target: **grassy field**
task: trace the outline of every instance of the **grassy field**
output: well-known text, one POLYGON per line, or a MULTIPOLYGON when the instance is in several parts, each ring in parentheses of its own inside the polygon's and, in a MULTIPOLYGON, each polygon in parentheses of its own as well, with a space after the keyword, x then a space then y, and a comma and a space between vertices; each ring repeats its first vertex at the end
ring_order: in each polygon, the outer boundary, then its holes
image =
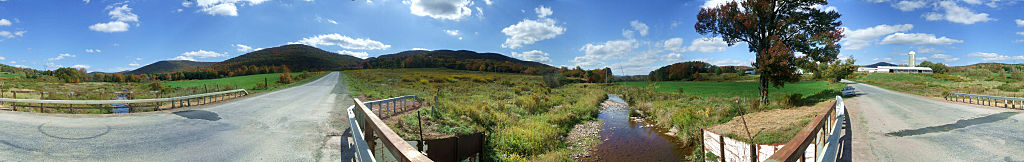
MULTIPOLYGON (((190 80, 166 82, 162 83, 162 85, 179 88, 194 88, 203 89, 204 86, 208 86, 211 89, 238 89, 240 88, 245 89, 250 92, 260 92, 269 91, 277 89, 289 87, 296 84, 282 84, 277 82, 280 80, 280 73, 272 73, 270 74, 260 74, 213 79, 201 80, 190 80), (258 88, 257 84, 262 84, 266 80, 270 84, 269 89, 258 88), (226 88, 225 86, 230 86, 226 88)), ((296 83, 303 83, 314 80, 321 77, 327 73, 320 73, 304 80, 297 80, 296 83)), ((292 76, 299 76, 302 72, 288 73, 292 76)))
POLYGON ((17 74, 3 73, 5 74, 0 74, 0 78, 10 78, 19 77, 23 77, 26 75, 24 74, 17 74))
POLYGON ((865 74, 861 74, 851 80, 876 86, 887 89, 908 93, 926 96, 941 97, 944 93, 949 92, 980 94, 999 96, 1024 96, 1024 81, 1018 80, 1004 79, 993 77, 971 77, 961 74, 954 74, 950 75, 944 74, 900 74, 878 73, 869 73, 865 74))
MULTIPOLYGON (((578 123, 594 119, 599 111, 597 105, 607 97, 601 87, 615 85, 583 84, 573 84, 555 88, 544 87, 540 76, 504 73, 496 73, 439 69, 370 69, 343 72, 354 96, 371 100, 408 95, 416 95, 427 100, 419 111, 423 114, 424 132, 427 139, 479 132, 487 132, 486 156, 484 161, 571 161, 563 139, 571 128, 578 123), (438 116, 428 115, 436 110, 438 116), (432 102, 437 95, 439 103, 432 102)), ((390 119, 398 118, 400 121, 388 124, 405 139, 417 139, 418 134, 416 112, 410 112, 390 119)))

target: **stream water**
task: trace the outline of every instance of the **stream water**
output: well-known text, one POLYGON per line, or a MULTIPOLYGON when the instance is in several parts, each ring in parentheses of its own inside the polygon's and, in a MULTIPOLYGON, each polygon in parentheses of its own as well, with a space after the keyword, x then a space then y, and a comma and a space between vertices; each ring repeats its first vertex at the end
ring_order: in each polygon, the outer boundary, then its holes
POLYGON ((686 156, 692 148, 688 149, 673 137, 665 134, 667 130, 661 129, 653 126, 642 119, 638 120, 630 118, 628 104, 617 95, 609 94, 608 99, 622 104, 604 104, 611 106, 605 107, 597 117, 604 121, 600 133, 600 139, 604 142, 599 145, 591 157, 580 159, 583 161, 684 161, 686 156))

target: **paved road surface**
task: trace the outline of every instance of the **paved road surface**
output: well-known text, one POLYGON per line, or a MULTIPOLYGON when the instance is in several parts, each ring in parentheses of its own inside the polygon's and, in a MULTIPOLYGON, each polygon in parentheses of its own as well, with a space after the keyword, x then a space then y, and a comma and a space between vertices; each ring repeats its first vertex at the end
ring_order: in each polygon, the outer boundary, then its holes
POLYGON ((324 153, 328 134, 341 134, 341 130, 347 129, 347 122, 331 121, 334 116, 341 117, 342 110, 352 104, 337 72, 307 84, 221 104, 211 105, 184 112, 155 112, 116 116, 102 115, 61 115, 12 112, 0 112, 0 161, 225 161, 308 161, 345 159, 336 151, 324 153))
POLYGON ((1024 161, 1024 114, 1018 114, 1023 111, 950 102, 939 99, 906 94, 887 90, 866 84, 850 83, 858 91, 858 96, 844 99, 852 118, 853 146, 852 161, 1024 161))

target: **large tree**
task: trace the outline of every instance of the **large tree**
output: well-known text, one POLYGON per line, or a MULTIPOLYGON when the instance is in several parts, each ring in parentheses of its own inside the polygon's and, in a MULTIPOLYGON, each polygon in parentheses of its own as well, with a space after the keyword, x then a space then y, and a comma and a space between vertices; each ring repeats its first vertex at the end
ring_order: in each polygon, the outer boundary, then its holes
POLYGON ((698 21, 695 25, 696 31, 701 34, 716 37, 721 37, 730 47, 744 41, 748 46, 749 51, 756 54, 756 62, 752 64, 760 75, 759 86, 762 103, 767 103, 767 92, 770 85, 777 87, 783 87, 785 83, 798 81, 800 76, 794 73, 797 63, 802 61, 826 63, 835 60, 839 52, 840 47, 838 43, 843 36, 843 28, 840 28, 839 13, 833 10, 823 10, 821 6, 827 5, 827 0, 746 0, 739 2, 731 2, 712 8, 702 8, 697 16, 698 21), (803 56, 795 56, 795 52, 801 52, 803 56))

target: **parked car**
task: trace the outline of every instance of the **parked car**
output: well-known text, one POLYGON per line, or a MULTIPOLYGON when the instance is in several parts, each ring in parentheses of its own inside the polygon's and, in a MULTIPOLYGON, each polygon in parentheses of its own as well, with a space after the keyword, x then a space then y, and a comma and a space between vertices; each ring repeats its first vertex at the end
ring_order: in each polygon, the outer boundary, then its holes
POLYGON ((855 89, 851 86, 847 86, 843 88, 841 92, 842 96, 852 96, 856 94, 855 89))

